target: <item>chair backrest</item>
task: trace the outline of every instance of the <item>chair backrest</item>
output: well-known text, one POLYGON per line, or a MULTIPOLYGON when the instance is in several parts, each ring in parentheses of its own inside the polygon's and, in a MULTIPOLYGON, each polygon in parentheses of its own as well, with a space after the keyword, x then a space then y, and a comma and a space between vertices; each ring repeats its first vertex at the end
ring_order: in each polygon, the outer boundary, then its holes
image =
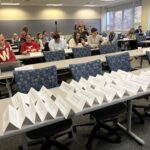
POLYGON ((143 35, 136 35, 136 38, 137 42, 145 41, 146 39, 147 38, 143 35))
POLYGON ((57 73, 56 66, 52 66, 50 67, 38 69, 29 70, 15 71, 14 72, 15 84, 16 82, 19 91, 23 93, 27 93, 30 89, 31 87, 37 90, 40 90, 41 87, 44 86, 47 88, 51 88, 56 87, 58 86, 57 73))
POLYGON ((73 56, 75 58, 82 57, 91 56, 91 51, 89 47, 85 47, 81 48, 72 48, 73 56))
POLYGON ((47 61, 51 61, 64 60, 65 58, 65 54, 64 50, 60 50, 62 51, 45 51, 43 52, 45 60, 47 61))
POLYGON ((150 65, 150 51, 146 51, 147 58, 150 65))
POLYGON ((131 71, 131 67, 129 53, 122 53, 124 54, 119 54, 110 56, 106 56, 107 63, 110 69, 110 71, 116 71, 120 69, 120 70, 127 71, 131 71))
POLYGON ((120 51, 120 50, 117 44, 108 44, 106 45, 101 45, 100 48, 100 54, 103 54, 116 52, 120 51))
POLYGON ((86 62, 88 63, 75 64, 69 65, 69 67, 73 76, 74 79, 78 81, 79 81, 81 77, 86 78, 86 79, 90 76, 96 76, 98 74, 103 74, 102 68, 102 64, 101 64, 100 60, 94 60, 96 61, 86 62))

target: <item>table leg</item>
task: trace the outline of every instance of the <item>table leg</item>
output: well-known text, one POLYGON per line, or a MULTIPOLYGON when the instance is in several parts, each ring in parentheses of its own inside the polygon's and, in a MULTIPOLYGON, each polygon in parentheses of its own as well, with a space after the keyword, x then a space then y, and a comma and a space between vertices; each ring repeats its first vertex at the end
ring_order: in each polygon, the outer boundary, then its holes
POLYGON ((6 79, 6 86, 8 90, 9 96, 10 97, 12 97, 12 92, 9 79, 6 79))
POLYGON ((140 68, 142 68, 143 60, 143 56, 139 57, 141 58, 140 61, 140 68))
POLYGON ((127 101, 128 112, 127 119, 127 128, 121 124, 119 123, 118 122, 118 126, 122 129, 129 135, 137 142, 141 145, 144 145, 145 143, 145 141, 143 140, 135 134, 133 133, 131 129, 133 127, 131 126, 132 124, 131 120, 132 122, 132 101, 130 100, 131 101, 127 101))
POLYGON ((28 150, 28 145, 27 140, 25 134, 24 134, 22 135, 21 136, 21 147, 20 145, 19 150, 28 150))

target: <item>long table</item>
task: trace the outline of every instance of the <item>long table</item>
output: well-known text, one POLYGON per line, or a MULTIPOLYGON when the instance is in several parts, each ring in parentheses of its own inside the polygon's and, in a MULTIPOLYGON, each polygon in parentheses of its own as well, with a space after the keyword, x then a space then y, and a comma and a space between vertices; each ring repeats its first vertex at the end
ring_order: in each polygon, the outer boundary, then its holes
MULTIPOLYGON (((57 68, 57 70, 68 69, 70 64, 74 64, 85 63, 90 61, 99 60, 103 63, 106 62, 106 56, 116 55, 117 54, 121 54, 127 52, 129 53, 130 57, 130 58, 137 57, 141 57, 146 55, 146 51, 149 50, 150 50, 150 48, 143 48, 143 49, 139 51, 140 50, 133 50, 121 52, 111 53, 99 55, 96 55, 87 57, 75 58, 62 60, 49 62, 39 63, 31 65, 35 68, 35 69, 47 67, 55 65, 57 68)), ((12 78, 13 78, 13 72, 14 71, 10 72, 1 73, 0 77, 0 81, 2 79, 6 79, 7 83, 7 87, 9 92, 9 95, 12 96, 10 88, 9 79, 12 78)), ((26 66, 28 66, 27 64, 26 66)))
MULTIPOLYGON (((148 95, 150 94, 150 89, 146 92, 141 92, 135 95, 131 96, 126 96, 121 99, 113 100, 112 102, 108 103, 104 103, 103 105, 99 105, 97 104, 90 108, 84 108, 83 111, 80 112, 75 114, 75 116, 77 116, 92 112, 93 111, 107 107, 121 102, 127 102, 128 109, 127 113, 127 127, 124 127, 122 124, 118 123, 118 126, 122 129, 136 141, 140 144, 143 145, 145 144, 145 141, 144 141, 134 133, 132 131, 132 124, 131 120, 132 114, 132 100, 143 96, 148 95)), ((9 131, 5 133, 2 135, 0 135, 0 139, 3 139, 17 135, 27 133, 25 132, 31 131, 35 129, 36 129, 49 125, 53 124, 62 120, 64 120, 64 117, 58 117, 58 118, 51 120, 42 122, 37 122, 36 124, 32 125, 27 125, 20 129, 9 131)), ((0 121, 2 118, 2 114, 8 105, 12 103, 10 98, 6 98, 8 99, 2 99, 0 102, 0 121)), ((57 94, 61 95, 65 100, 66 97, 64 96, 66 96, 64 92, 58 87, 58 88, 51 89, 51 92, 57 95, 57 94)), ((24 143, 24 150, 27 150, 27 143, 24 143)), ((141 70, 135 71, 132 73, 139 74, 142 69, 141 70)), ((143 70, 149 70, 150 68, 147 68, 143 70)), ((3 124, 0 124, 0 128, 1 126, 3 124)))

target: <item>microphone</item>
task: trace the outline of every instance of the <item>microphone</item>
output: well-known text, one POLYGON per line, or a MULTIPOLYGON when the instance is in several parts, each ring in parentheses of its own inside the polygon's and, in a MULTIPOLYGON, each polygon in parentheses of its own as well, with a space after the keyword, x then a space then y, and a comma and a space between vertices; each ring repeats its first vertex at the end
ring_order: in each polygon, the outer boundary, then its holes
POLYGON ((57 21, 55 21, 55 25, 57 25, 57 21))

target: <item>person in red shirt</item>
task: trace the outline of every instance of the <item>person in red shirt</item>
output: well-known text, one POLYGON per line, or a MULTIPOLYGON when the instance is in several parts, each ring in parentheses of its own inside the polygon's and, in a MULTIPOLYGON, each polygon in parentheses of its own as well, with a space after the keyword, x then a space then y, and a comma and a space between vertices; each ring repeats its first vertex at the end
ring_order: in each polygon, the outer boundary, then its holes
POLYGON ((7 42, 5 42, 5 39, 2 33, 0 33, 0 63, 3 62, 12 62, 16 61, 16 58, 13 52, 12 51, 10 44, 7 42))
POLYGON ((26 41, 25 42, 21 44, 21 54, 27 54, 31 52, 36 52, 40 51, 39 45, 34 41, 33 41, 31 36, 29 33, 26 37, 26 41))

